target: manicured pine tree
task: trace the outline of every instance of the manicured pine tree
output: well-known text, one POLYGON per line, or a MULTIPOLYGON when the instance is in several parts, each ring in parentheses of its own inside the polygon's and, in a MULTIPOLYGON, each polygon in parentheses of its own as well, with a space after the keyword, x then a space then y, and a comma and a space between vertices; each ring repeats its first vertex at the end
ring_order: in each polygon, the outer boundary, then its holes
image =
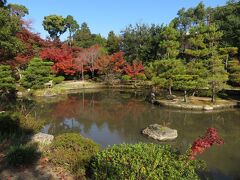
POLYGON ((169 95, 172 95, 172 88, 174 84, 175 76, 185 74, 185 68, 183 63, 181 60, 173 59, 168 59, 164 60, 157 60, 153 62, 150 66, 152 67, 153 77, 152 79, 155 84, 168 89, 169 93, 169 95))
POLYGON ((212 102, 215 102, 216 93, 223 89, 226 84, 227 79, 228 81, 228 76, 223 64, 219 50, 219 42, 221 39, 223 34, 218 29, 215 25, 211 25, 199 24, 199 25, 194 27, 190 29, 190 33, 188 41, 188 44, 189 48, 185 50, 185 53, 188 58, 189 61, 194 60, 202 60, 204 63, 207 69, 208 75, 207 80, 209 89, 211 90, 212 102))
POLYGON ((33 58, 30 62, 27 68, 22 74, 23 75, 21 80, 20 81, 21 85, 25 87, 26 88, 31 88, 36 89, 43 88, 45 83, 46 83, 53 79, 51 67, 53 63, 51 62, 41 60, 43 59, 37 58, 33 58))
POLYGON ((12 72, 10 66, 6 65, 0 65, 0 94, 1 96, 4 95, 10 94, 14 92, 15 92, 16 87, 15 84, 15 80, 12 76, 12 72))

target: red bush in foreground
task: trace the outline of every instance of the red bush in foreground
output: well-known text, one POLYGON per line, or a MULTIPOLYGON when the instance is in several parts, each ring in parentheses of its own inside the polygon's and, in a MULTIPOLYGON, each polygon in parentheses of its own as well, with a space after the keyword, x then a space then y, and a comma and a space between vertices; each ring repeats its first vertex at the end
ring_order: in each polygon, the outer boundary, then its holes
POLYGON ((216 145, 220 145, 224 143, 223 139, 220 138, 218 134, 216 129, 212 128, 208 128, 206 134, 202 137, 198 138, 200 139, 195 140, 191 148, 191 151, 190 158, 194 160, 197 155, 198 154, 202 154, 205 150, 209 148, 213 145, 216 144, 216 145))

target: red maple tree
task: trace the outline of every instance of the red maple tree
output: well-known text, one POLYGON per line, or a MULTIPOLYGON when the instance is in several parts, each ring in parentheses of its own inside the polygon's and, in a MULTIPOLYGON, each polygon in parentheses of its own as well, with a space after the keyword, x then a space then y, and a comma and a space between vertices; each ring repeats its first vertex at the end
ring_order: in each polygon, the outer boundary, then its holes
POLYGON ((195 158, 198 154, 202 154, 205 150, 209 148, 213 145, 216 144, 216 145, 220 145, 224 143, 223 139, 220 138, 218 134, 216 129, 214 128, 208 128, 206 134, 202 137, 201 137, 193 142, 193 144, 191 148, 190 159, 195 159, 195 158))
POLYGON ((126 62, 123 56, 124 56, 124 53, 122 52, 118 52, 111 55, 107 55, 103 56, 96 60, 94 64, 94 68, 101 74, 105 74, 106 75, 116 73, 123 73, 124 69, 124 67, 126 64, 126 62))
POLYGON ((144 67, 141 61, 133 61, 132 65, 126 64, 126 66, 124 68, 125 73, 130 76, 134 78, 136 77, 136 75, 140 74, 144 74, 144 67))
POLYGON ((40 53, 40 57, 45 60, 49 60, 55 63, 53 65, 52 67, 54 71, 58 74, 67 75, 75 75, 79 68, 74 62, 73 59, 73 53, 72 49, 67 46, 64 45, 60 48, 52 47, 48 48, 44 48, 40 53))

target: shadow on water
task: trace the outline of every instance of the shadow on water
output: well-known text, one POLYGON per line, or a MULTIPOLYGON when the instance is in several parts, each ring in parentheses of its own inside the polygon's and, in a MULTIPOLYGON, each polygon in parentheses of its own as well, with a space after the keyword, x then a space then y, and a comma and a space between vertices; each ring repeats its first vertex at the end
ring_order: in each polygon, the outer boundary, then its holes
POLYGON ((141 135, 141 130, 147 126, 154 123, 165 125, 171 128, 177 129, 179 136, 175 141, 169 142, 172 146, 177 147, 180 151, 185 152, 191 143, 197 138, 204 133, 208 127, 215 127, 226 143, 220 147, 214 147, 199 157, 207 162, 209 172, 204 174, 213 179, 235 179, 240 177, 239 167, 240 155, 238 151, 240 147, 240 113, 239 109, 234 109, 216 112, 196 112, 170 109, 152 105, 144 101, 146 92, 138 91, 107 90, 95 91, 91 91, 85 90, 78 93, 43 99, 37 99, 36 109, 32 111, 36 119, 46 119, 49 123, 44 127, 43 131, 52 134, 59 134, 65 132, 77 132, 87 137, 92 139, 103 147, 110 145, 122 143, 152 142, 159 143, 141 135))

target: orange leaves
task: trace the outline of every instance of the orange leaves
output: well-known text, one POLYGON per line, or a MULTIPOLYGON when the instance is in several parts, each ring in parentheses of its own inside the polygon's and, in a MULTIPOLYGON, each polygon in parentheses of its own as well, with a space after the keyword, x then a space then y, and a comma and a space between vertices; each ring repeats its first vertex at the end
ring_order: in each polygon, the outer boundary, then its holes
POLYGON ((133 77, 134 77, 139 74, 144 74, 144 66, 143 66, 141 61, 133 61, 133 64, 131 65, 127 64, 124 69, 125 73, 130 76, 133 77))
POLYGON ((47 60, 54 62, 53 69, 56 73, 60 74, 71 75, 75 75, 79 68, 73 61, 73 50, 66 46, 63 46, 60 48, 53 47, 49 48, 44 48, 40 53, 41 58, 47 60))
POLYGON ((107 55, 103 56, 96 61, 94 65, 95 67, 95 69, 99 70, 99 72, 103 74, 116 73, 122 73, 124 69, 125 64, 126 66, 126 60, 125 62, 123 55, 125 54, 122 52, 118 52, 111 55, 107 55))

